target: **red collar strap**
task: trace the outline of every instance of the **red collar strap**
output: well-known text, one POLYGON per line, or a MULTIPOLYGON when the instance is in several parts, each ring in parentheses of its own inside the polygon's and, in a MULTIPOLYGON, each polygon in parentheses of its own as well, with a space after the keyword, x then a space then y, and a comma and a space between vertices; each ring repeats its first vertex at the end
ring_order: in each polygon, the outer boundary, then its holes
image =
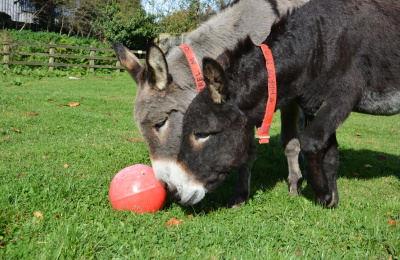
POLYGON ((261 127, 257 128, 257 133, 256 138, 258 138, 260 144, 264 144, 269 142, 270 135, 268 135, 270 128, 273 116, 275 110, 276 100, 276 79, 275 68, 273 59, 272 54, 270 50, 266 44, 256 45, 262 48, 263 53, 266 60, 266 66, 268 73, 268 98, 265 115, 261 127))
MULTIPOLYGON (((256 138, 258 138, 260 144, 269 143, 270 136, 268 135, 272 120, 275 109, 276 101, 276 81, 275 68, 273 59, 272 54, 270 50, 267 45, 264 44, 256 46, 260 46, 263 52, 264 56, 266 60, 266 67, 268 71, 268 95, 269 95, 263 122, 260 128, 257 128, 257 133, 256 138)), ((192 71, 196 84, 199 93, 206 86, 204 81, 202 72, 193 51, 189 45, 185 44, 180 46, 186 57, 188 61, 192 71)))
POLYGON ((191 68, 196 84, 199 93, 205 86, 206 86, 204 80, 203 75, 198 62, 193 51, 189 45, 185 44, 181 46, 178 47, 181 48, 187 59, 191 68))

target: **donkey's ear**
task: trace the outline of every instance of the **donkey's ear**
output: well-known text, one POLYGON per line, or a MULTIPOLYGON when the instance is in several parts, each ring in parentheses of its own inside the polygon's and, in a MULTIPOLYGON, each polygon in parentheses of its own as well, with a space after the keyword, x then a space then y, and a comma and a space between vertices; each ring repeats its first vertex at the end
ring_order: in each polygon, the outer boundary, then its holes
POLYGON ((155 86, 158 90, 162 90, 167 87, 168 79, 168 66, 164 55, 161 49, 156 45, 151 43, 149 44, 146 58, 148 76, 148 80, 151 86, 155 86))
POLYGON ((132 54, 128 48, 127 48, 122 44, 118 42, 113 42, 113 48, 117 56, 121 63, 126 69, 131 76, 138 85, 139 81, 139 75, 140 73, 144 68, 140 63, 139 59, 133 54, 132 54))
POLYGON ((203 58, 203 71, 206 82, 211 93, 211 97, 214 103, 219 104, 224 103, 226 99, 227 86, 226 85, 226 78, 224 70, 220 64, 216 60, 209 58, 203 58))

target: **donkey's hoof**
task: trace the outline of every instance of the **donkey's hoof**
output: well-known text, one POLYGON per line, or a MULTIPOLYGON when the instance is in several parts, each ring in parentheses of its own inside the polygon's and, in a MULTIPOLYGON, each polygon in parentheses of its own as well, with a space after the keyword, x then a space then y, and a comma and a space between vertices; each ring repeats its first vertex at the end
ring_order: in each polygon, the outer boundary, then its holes
POLYGON ((296 181, 292 181, 288 179, 289 185, 289 195, 293 197, 294 196, 303 194, 302 193, 302 188, 303 178, 301 178, 296 181))
POLYGON ((243 198, 235 196, 230 199, 229 200, 227 204, 228 208, 237 209, 244 205, 246 202, 247 201, 243 199, 243 198))
POLYGON ((316 196, 316 202, 320 204, 327 208, 330 208, 337 207, 338 203, 338 197, 334 191, 333 191, 331 195, 329 194, 322 195, 318 196, 316 196))
POLYGON ((298 189, 292 186, 290 188, 289 195, 292 197, 297 195, 298 194, 297 190, 298 189))

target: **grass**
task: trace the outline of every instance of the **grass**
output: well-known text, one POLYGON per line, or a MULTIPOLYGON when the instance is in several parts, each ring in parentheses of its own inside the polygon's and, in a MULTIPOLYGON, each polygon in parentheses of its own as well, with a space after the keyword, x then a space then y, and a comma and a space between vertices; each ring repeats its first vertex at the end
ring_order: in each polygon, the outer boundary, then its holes
POLYGON ((131 142, 125 138, 142 138, 133 119, 133 109, 136 87, 128 75, 113 77, 87 77, 77 80, 63 78, 23 79, 24 84, 16 86, 13 77, 0 78, 0 259, 7 259, 127 259, 171 258, 188 259, 318 259, 322 258, 343 259, 400 259, 400 115, 389 117, 370 116, 353 113, 337 133, 340 146, 339 190, 340 199, 339 208, 328 210, 315 204, 311 189, 304 183, 304 195, 292 198, 288 196, 286 160, 279 143, 279 115, 275 116, 270 144, 259 147, 258 156, 253 169, 251 197, 249 203, 236 211, 222 207, 233 192, 235 180, 234 174, 215 192, 193 207, 180 207, 168 198, 165 208, 154 214, 137 214, 112 210, 108 197, 108 191, 111 180, 120 169, 138 163, 151 165, 145 142, 131 142), (186 220, 179 226, 164 226, 171 217, 186 220), (79 101, 79 106, 57 106, 79 101), (396 228, 388 223, 393 220, 397 221, 396 228), (34 212, 41 212, 35 218, 34 212))

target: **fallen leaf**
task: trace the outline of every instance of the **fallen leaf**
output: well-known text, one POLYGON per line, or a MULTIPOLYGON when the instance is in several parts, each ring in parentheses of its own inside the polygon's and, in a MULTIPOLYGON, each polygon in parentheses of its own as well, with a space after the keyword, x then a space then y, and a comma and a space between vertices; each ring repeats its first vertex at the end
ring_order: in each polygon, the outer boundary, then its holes
POLYGON ((125 138, 128 140, 132 142, 136 142, 137 143, 145 141, 142 139, 131 138, 125 138))
POLYGON ((53 218, 58 218, 59 219, 60 218, 60 214, 58 214, 53 218))
POLYGON ((119 121, 113 118, 111 118, 112 121, 117 122, 119 121))
POLYGON ((105 112, 106 115, 111 115, 111 113, 105 112))
POLYGON ((20 100, 22 100, 21 94, 19 97, 20 100))
POLYGON ((374 167, 370 165, 371 164, 366 164, 365 167, 367 168, 374 167))
POLYGON ((18 174, 19 179, 20 178, 22 178, 26 175, 22 174, 18 174))
POLYGON ((77 102, 70 102, 70 103, 65 106, 73 107, 81 105, 77 102))
POLYGON ((397 221, 395 220, 389 220, 387 223, 392 227, 396 227, 397 225, 397 221))
POLYGON ((26 115, 35 116, 40 115, 37 113, 26 113, 26 115))
POLYGON ((189 220, 190 219, 192 218, 192 215, 189 215, 187 216, 189 220))
POLYGON ((394 133, 398 133, 399 132, 393 129, 395 128, 392 128, 392 130, 394 133))
POLYGON ((62 104, 57 104, 58 108, 59 107, 65 106, 62 104))
POLYGON ((392 212, 387 212, 386 215, 388 215, 392 214, 392 212))
POLYGON ((122 116, 122 114, 121 114, 117 116, 122 116))
POLYGON ((180 220, 173 218, 171 218, 165 225, 165 226, 180 225, 182 225, 180 224, 186 220, 180 220))
POLYGON ((64 168, 68 168, 68 164, 64 164, 63 166, 64 168))
POLYGON ((41 212, 40 211, 35 211, 33 214, 35 219, 36 218, 41 218, 35 222, 37 223, 39 223, 43 220, 43 216, 41 212))
POLYGON ((362 136, 362 134, 356 133, 356 136, 362 136))
POLYGON ((10 128, 12 129, 16 132, 20 133, 20 130, 16 129, 12 127, 10 128))
POLYGON ((49 102, 54 102, 54 100, 50 99, 46 100, 49 102))

